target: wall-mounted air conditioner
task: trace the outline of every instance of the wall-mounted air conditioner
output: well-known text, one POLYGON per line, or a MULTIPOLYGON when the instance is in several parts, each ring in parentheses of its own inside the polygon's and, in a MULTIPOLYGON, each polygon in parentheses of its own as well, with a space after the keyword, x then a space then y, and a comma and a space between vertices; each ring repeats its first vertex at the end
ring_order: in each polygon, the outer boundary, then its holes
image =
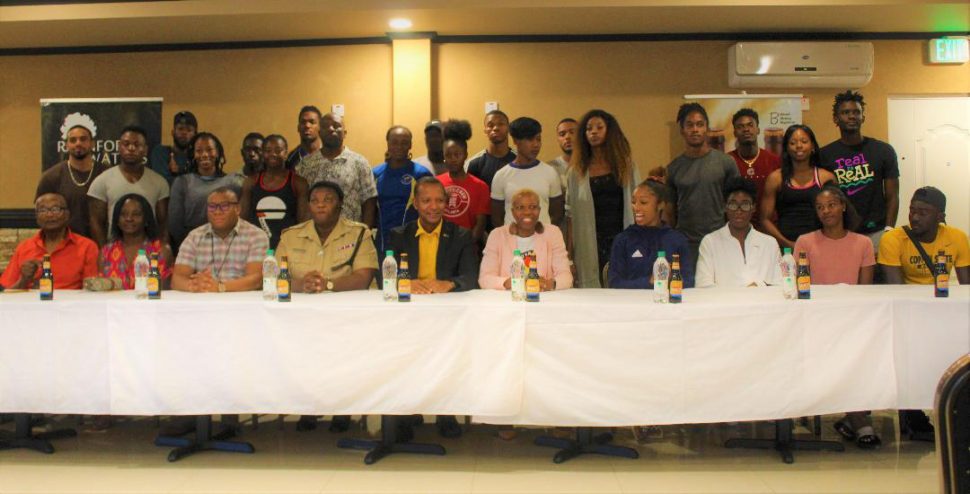
POLYGON ((739 42, 728 49, 728 85, 733 88, 859 88, 866 85, 872 78, 874 63, 874 46, 867 42, 739 42))

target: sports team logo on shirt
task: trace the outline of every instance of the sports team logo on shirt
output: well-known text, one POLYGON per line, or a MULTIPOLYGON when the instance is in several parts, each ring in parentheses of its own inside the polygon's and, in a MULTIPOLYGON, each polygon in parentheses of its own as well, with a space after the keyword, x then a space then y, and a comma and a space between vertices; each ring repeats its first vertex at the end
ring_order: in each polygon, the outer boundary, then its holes
POLYGON ((444 213, 445 217, 458 217, 466 213, 470 206, 470 195, 466 189, 453 185, 446 186, 446 191, 448 198, 444 213))

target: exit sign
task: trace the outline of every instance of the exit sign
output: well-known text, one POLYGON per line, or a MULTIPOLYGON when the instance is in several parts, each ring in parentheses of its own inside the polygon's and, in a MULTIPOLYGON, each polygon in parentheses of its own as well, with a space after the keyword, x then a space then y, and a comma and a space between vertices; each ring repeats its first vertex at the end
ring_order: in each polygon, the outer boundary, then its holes
POLYGON ((929 40, 929 59, 930 63, 939 64, 959 64, 966 63, 970 58, 970 41, 966 38, 939 38, 929 40))

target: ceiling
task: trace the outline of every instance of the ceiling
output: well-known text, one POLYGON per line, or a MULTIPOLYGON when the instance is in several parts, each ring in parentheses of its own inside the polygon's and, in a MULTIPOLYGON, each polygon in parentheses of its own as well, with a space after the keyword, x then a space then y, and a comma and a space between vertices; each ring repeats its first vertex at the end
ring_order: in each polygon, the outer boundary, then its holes
POLYGON ((410 31, 433 32, 443 36, 629 34, 678 33, 877 33, 950 32, 965 33, 970 30, 970 3, 965 0, 941 1, 864 0, 750 1, 710 0, 483 0, 419 0, 405 1, 359 0, 346 1, 328 0, 194 0, 97 3, 93 2, 32 5, 0 0, 0 49, 56 47, 99 46, 382 37, 389 31, 388 19, 403 16, 414 21, 410 31))

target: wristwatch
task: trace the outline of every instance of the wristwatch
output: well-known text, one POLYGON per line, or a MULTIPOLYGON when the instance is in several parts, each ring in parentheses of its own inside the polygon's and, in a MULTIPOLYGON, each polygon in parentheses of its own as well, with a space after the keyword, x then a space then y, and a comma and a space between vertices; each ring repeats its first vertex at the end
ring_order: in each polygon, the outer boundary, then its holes
POLYGON ((223 293, 226 292, 226 285, 221 281, 220 281, 217 286, 218 290, 219 293, 223 293))
POLYGON ((334 287, 334 284, 332 280, 328 279, 326 280, 325 289, 327 291, 333 291, 334 287))

